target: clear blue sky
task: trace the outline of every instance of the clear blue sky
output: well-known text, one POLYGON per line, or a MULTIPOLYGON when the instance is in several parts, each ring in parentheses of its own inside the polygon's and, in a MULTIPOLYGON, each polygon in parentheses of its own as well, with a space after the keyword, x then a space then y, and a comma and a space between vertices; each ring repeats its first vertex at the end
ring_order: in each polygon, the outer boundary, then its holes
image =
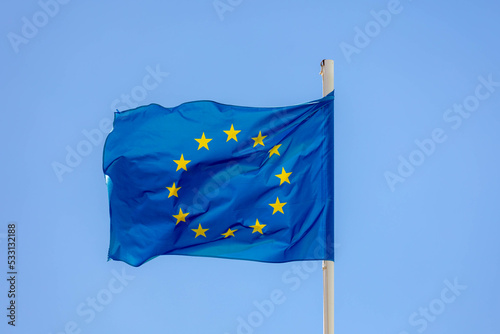
POLYGON ((357 1, 353 2, 230 0, 83 3, 76 1, 31 1, 5 3, 0 15, 2 121, 0 125, 1 156, 0 265, 0 333, 202 333, 213 334, 256 333, 322 333, 322 277, 319 262, 274 264, 164 255, 136 269, 120 262, 107 262, 109 227, 107 193, 101 168, 103 143, 115 107, 121 110, 154 102, 169 107, 188 101, 206 99, 234 105, 275 106, 298 104, 321 97, 320 61, 325 58, 335 59, 335 191, 336 267, 335 288, 336 333, 412 334, 417 333, 499 333, 500 290, 499 206, 500 192, 500 84, 499 5, 491 1, 357 1), (8 222, 17 222, 17 328, 7 325, 6 236, 8 222))

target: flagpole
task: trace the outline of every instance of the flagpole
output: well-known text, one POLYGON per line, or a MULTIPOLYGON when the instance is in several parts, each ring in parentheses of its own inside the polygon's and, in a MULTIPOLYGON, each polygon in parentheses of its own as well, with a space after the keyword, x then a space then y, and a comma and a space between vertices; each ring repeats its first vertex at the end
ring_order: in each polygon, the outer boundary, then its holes
MULTIPOLYGON (((334 261, 323 261, 323 322, 324 334, 334 334, 334 261)), ((323 87, 323 96, 327 95, 334 90, 334 60, 326 59, 321 62, 321 71, 323 87)))

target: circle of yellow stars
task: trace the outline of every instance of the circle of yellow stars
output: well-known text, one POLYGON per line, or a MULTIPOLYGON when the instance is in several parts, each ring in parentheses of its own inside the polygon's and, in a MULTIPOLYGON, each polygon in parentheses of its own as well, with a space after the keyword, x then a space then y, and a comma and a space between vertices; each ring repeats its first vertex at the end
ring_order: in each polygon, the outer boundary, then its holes
MULTIPOLYGON (((204 149, 209 150, 209 144, 214 138, 207 138, 204 131, 202 132, 201 137, 193 139, 199 144, 197 150, 204 149)), ((226 143, 232 140, 238 142, 237 135, 242 131, 234 129, 234 124, 231 124, 230 129, 222 131, 227 135, 226 143)), ((177 165, 176 172, 181 170, 188 171, 187 167, 191 160, 186 160, 183 154, 181 154, 180 158, 172 161, 177 165)), ((281 202, 277 195, 275 203, 269 203, 273 210, 272 215, 278 213, 285 214, 283 209, 287 202, 281 202)), ((280 180, 279 187, 284 183, 290 184, 289 178, 292 173, 291 171, 287 172, 283 166, 281 169, 281 173, 274 175, 280 180)), ((264 234, 263 229, 268 225, 260 223, 258 219, 256 219, 255 224, 247 226, 253 229, 251 234, 256 233, 264 234)), ((256 137, 250 137, 254 141, 253 145, 254 149, 258 145, 265 146, 264 140, 268 135, 263 135, 260 130, 256 137)), ((178 193, 181 188, 174 181, 171 187, 164 187, 169 191, 168 198, 173 197, 179 197, 178 193)), ((186 222, 187 224, 186 217, 191 213, 187 212, 183 212, 180 207, 178 214, 172 215, 176 220, 176 226, 181 222, 186 222)), ((206 237, 206 233, 210 228, 203 228, 200 222, 198 228, 191 230, 195 233, 194 238, 198 238, 200 236, 206 237)), ((279 144, 274 146, 268 151, 270 159, 274 155, 280 156, 279 150, 283 144, 279 144)), ((226 232, 221 234, 224 238, 235 237, 235 233, 239 230, 229 228, 226 232)))

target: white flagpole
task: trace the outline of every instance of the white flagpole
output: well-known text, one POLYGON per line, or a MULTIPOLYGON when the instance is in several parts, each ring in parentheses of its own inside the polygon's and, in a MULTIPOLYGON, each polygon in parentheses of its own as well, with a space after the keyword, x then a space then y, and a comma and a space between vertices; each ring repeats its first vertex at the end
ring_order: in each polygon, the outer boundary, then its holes
MULTIPOLYGON (((323 261, 323 312, 324 310, 323 319, 324 334, 334 334, 334 261, 323 261)), ((321 71, 323 86, 323 96, 327 95, 334 90, 334 60, 326 59, 321 62, 321 71)))

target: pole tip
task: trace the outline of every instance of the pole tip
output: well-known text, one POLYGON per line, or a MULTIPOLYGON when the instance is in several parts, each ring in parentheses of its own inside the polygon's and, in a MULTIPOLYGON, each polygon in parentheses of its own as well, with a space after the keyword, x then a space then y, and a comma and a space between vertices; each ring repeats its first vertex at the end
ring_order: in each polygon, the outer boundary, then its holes
POLYGON ((323 59, 320 64, 321 68, 320 75, 323 75, 324 74, 324 70, 323 72, 325 66, 327 66, 327 63, 331 63, 329 64, 333 65, 333 60, 329 59, 323 59))

